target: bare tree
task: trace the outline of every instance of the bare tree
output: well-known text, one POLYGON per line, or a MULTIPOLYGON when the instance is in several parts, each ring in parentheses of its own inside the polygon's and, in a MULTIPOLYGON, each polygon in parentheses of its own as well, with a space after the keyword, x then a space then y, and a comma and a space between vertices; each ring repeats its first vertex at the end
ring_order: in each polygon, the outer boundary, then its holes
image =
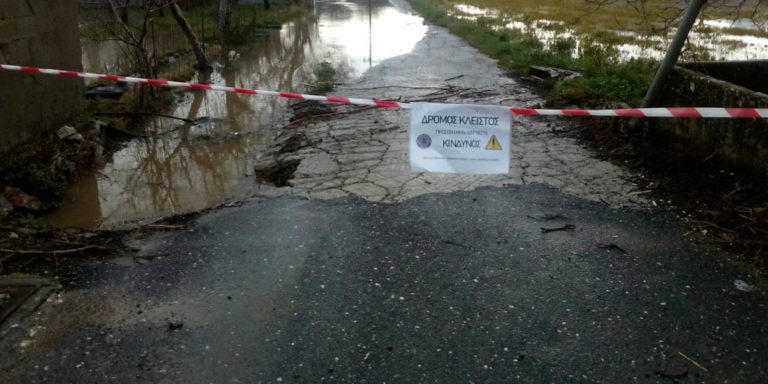
POLYGON ((201 70, 208 70, 212 68, 202 47, 202 45, 188 21, 184 16, 183 12, 176 1, 171 1, 170 6, 172 14, 187 38, 188 41, 196 58, 197 62, 196 67, 201 70))
POLYGON ((218 0, 218 12, 216 28, 217 35, 219 36, 219 40, 223 43, 228 40, 231 23, 231 16, 232 4, 231 0, 218 0))
MULTIPOLYGON (((157 69, 150 50, 148 46, 149 25, 151 17, 152 11, 150 6, 144 8, 142 24, 136 29, 128 25, 122 17, 115 0, 109 0, 109 6, 115 18, 116 28, 107 27, 110 35, 131 48, 136 64, 143 75, 150 77, 155 77, 157 73, 157 69)), ((125 9, 125 3, 123 5, 125 9)))

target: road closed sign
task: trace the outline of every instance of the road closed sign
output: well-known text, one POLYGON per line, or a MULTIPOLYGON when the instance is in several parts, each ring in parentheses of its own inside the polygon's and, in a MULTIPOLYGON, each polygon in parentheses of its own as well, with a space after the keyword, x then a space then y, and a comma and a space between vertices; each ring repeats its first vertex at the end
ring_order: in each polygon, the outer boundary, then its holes
POLYGON ((409 148, 411 168, 413 172, 459 173, 478 174, 508 174, 510 159, 510 113, 506 107, 447 104, 411 103, 410 141, 409 148))

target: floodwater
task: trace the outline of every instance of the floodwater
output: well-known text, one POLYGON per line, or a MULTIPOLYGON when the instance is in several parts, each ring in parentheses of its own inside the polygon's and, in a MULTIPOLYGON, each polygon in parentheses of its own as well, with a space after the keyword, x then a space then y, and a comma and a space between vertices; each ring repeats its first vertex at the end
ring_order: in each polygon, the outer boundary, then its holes
MULTIPOLYGON (((690 45, 695 48, 683 53, 684 59, 727 60, 747 60, 764 58, 768 45, 768 38, 759 29, 752 20, 743 19, 733 20, 700 18, 690 35, 688 40, 690 45)), ((594 39, 587 33, 583 33, 561 20, 552 20, 544 18, 531 19, 530 14, 502 12, 496 9, 484 8, 466 4, 455 4, 452 14, 457 17, 476 21, 479 17, 503 20, 503 28, 515 30, 531 35, 540 41, 547 47, 551 47, 559 41, 571 39, 575 42, 572 53, 574 57, 578 56, 585 41, 594 39)), ((661 59, 664 55, 673 31, 668 35, 648 35, 625 29, 607 29, 602 32, 609 32, 628 41, 609 45, 616 50, 619 60, 629 60, 635 58, 650 58, 661 59)))
MULTIPOLYGON (((206 118, 198 125, 182 125, 176 120, 160 118, 148 122, 149 137, 131 140, 100 169, 76 184, 69 193, 69 198, 48 219, 57 227, 95 227, 108 228, 206 208, 226 201, 259 193, 252 170, 255 161, 285 120, 288 100, 266 97, 191 91, 178 94, 178 102, 169 114, 190 119, 206 118)), ((268 90, 303 91, 313 80, 313 70, 320 62, 328 62, 335 68, 340 81, 352 80, 385 59, 407 53, 423 38, 427 30, 421 18, 385 0, 318 0, 305 18, 287 24, 280 30, 271 32, 238 49, 238 59, 223 63, 208 75, 198 75, 191 81, 268 90)), ((117 49, 113 43, 84 43, 84 65, 87 70, 101 71, 119 66, 117 49)), ((173 35, 155 38, 175 40, 173 35)))

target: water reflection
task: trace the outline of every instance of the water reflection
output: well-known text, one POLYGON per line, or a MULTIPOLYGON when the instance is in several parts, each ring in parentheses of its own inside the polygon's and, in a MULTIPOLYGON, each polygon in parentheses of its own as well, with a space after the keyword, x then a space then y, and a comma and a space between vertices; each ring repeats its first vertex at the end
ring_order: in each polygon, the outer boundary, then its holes
MULTIPOLYGON (((761 36, 753 20, 735 20, 711 19, 700 21, 691 33, 688 42, 697 49, 684 53, 690 59, 735 60, 745 60, 761 58, 768 47, 768 37, 761 36)), ((479 17, 503 20, 503 28, 520 31, 533 36, 549 48, 561 40, 573 38, 575 42, 572 56, 577 57, 584 42, 592 37, 588 34, 579 32, 562 21, 543 19, 530 20, 529 15, 521 13, 503 13, 495 9, 490 9, 464 4, 455 4, 453 16, 476 21, 479 17)), ((616 35, 631 39, 631 42, 612 45, 617 51, 620 59, 627 60, 634 58, 652 58, 659 59, 664 56, 672 32, 667 36, 642 34, 627 30, 609 30, 616 35)))
MULTIPOLYGON (((155 218, 164 215, 200 209, 214 205, 227 198, 250 195, 256 186, 252 176, 253 162, 275 132, 274 122, 281 121, 288 102, 282 99, 206 92, 182 92, 171 114, 191 119, 210 117, 202 124, 191 126, 179 126, 176 120, 160 119, 149 121, 147 129, 154 136, 133 140, 113 155, 111 161, 95 174, 84 179, 72 189, 69 200, 51 216, 50 221, 57 226, 114 226, 129 221, 155 218)), ((240 87, 276 90, 299 91, 312 81, 313 67, 323 61, 331 63, 345 79, 355 78, 384 59, 409 52, 427 31, 421 19, 398 9, 385 0, 359 0, 355 1, 317 1, 315 12, 239 50, 240 57, 205 76, 200 75, 191 81, 240 87)), ((89 71, 119 67, 114 43, 84 44, 84 65, 89 71)))

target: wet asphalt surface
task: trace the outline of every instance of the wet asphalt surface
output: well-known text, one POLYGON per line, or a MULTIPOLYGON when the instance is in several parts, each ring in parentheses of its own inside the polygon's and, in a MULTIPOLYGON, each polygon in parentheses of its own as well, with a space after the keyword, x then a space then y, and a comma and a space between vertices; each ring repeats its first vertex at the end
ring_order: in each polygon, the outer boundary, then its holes
POLYGON ((687 240, 675 220, 659 213, 609 208, 602 204, 570 197, 542 184, 418 196, 398 204, 378 204, 355 198, 322 201, 290 197, 255 202, 206 214, 189 230, 140 239, 145 248, 138 257, 87 265, 72 286, 2 341, 4 353, 0 359, 3 383, 229 383, 233 382, 358 383, 582 383, 623 382, 761 383, 766 381, 765 352, 768 348, 768 311, 763 281, 716 249, 687 240), (755 289, 747 293, 733 287, 736 279, 748 281, 755 289), (575 230, 543 233, 541 228, 554 228, 574 224, 575 230), (38 324, 34 337, 26 333, 32 324, 38 324), (545 215, 564 216, 546 221, 545 215))

